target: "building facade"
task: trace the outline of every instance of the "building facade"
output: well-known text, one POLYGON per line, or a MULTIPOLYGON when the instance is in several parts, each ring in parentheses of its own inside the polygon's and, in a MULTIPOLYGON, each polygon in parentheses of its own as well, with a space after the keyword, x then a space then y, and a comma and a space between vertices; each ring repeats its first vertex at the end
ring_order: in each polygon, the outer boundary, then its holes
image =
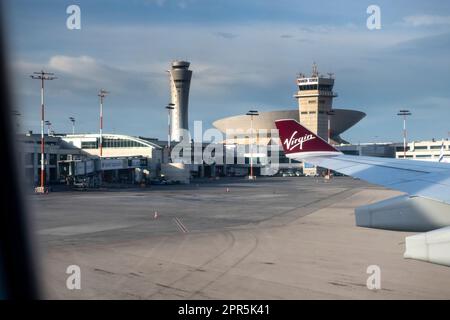
POLYGON ((348 155, 363 156, 378 157, 391 158, 395 158, 396 152, 399 147, 398 143, 387 142, 385 143, 363 143, 357 144, 339 145, 335 147, 343 153, 348 155))
MULTIPOLYGON (((60 182, 61 177, 69 173, 69 168, 62 166, 59 164, 69 161, 82 161, 89 157, 79 149, 63 143, 59 137, 49 136, 45 136, 45 180, 46 184, 60 182)), ((23 169, 22 176, 25 180, 26 185, 32 186, 36 186, 40 183, 41 163, 41 135, 29 133, 17 136, 19 160, 23 169)))
POLYGON ((76 134, 61 136, 61 139, 66 143, 81 150, 91 157, 99 159, 97 171, 102 172, 102 179, 107 182, 125 182, 132 183, 140 181, 143 177, 154 178, 160 173, 163 154, 162 149, 158 144, 136 137, 126 135, 112 134, 102 134, 102 157, 100 158, 100 134, 76 134))
MULTIPOLYGON (((135 137, 125 135, 103 134, 103 157, 99 158, 99 134, 79 134, 71 135, 45 136, 45 184, 71 183, 81 180, 85 180, 92 184, 98 184, 102 182, 112 182, 135 183, 158 176, 162 160, 162 148, 155 143, 135 137)), ((40 134, 30 134, 18 136, 20 161, 24 169, 23 174, 27 184, 34 187, 40 183, 40 134)))
MULTIPOLYGON (((450 141, 446 140, 441 141, 435 140, 430 140, 428 141, 414 141, 407 144, 406 155, 406 159, 416 160, 431 161, 438 161, 442 151, 443 157, 442 162, 450 162, 450 141)), ((405 154, 403 150, 403 143, 397 147, 396 158, 405 158, 405 154)))

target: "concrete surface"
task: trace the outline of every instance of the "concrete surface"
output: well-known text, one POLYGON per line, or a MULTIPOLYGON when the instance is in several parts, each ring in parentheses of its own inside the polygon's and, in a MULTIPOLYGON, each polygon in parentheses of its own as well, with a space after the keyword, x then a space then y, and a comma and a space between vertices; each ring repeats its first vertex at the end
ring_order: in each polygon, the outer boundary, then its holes
POLYGON ((348 178, 338 177, 329 182, 316 178, 261 178, 253 182, 237 179, 228 179, 188 186, 160 186, 142 190, 82 192, 64 192, 32 196, 43 278, 48 298, 59 299, 387 299, 450 298, 450 268, 412 260, 403 259, 404 239, 410 233, 357 228, 354 221, 354 208, 400 194, 348 178), (66 285, 66 267, 77 264, 81 269, 81 290, 67 290, 66 285), (366 286, 368 265, 378 265, 381 269, 381 290, 369 290, 366 286))

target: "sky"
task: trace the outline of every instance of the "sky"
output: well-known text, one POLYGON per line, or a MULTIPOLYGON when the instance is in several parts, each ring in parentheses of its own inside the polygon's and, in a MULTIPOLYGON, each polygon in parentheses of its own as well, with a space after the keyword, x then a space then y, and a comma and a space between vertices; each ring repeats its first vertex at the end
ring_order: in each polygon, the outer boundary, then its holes
POLYGON ((363 0, 345 1, 257 0, 86 0, 82 1, 48 0, 9 0, 5 6, 11 75, 15 101, 21 115, 17 119, 21 131, 40 131, 40 83, 28 76, 42 69, 55 73, 58 79, 46 82, 46 117, 56 132, 71 132, 69 117, 76 117, 76 132, 97 132, 99 107, 97 94, 100 87, 110 91, 104 105, 104 132, 127 134, 165 139, 167 131, 167 112, 165 108, 170 98, 167 71, 172 60, 182 59, 190 61, 193 72, 189 106, 189 118, 191 127, 194 120, 202 120, 204 129, 211 127, 214 120, 245 113, 250 109, 265 111, 297 108, 295 79, 299 72, 310 74, 312 62, 316 62, 321 73, 335 73, 335 90, 338 94, 333 103, 333 107, 360 110, 368 115, 341 136, 352 143, 402 140, 402 120, 396 115, 399 109, 410 109, 413 115, 408 118, 408 134, 411 139, 418 140, 447 138, 450 130, 450 1, 363 0), (68 30, 66 8, 74 3, 81 8, 81 30, 68 30), (381 14, 381 30, 367 29, 367 7, 372 4, 379 5, 381 14))

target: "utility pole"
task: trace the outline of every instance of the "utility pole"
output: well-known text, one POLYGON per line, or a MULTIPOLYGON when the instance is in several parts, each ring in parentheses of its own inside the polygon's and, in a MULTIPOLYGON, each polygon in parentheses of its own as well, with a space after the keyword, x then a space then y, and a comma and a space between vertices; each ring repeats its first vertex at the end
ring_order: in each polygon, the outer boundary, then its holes
POLYGON ((13 116, 17 117, 16 121, 16 125, 17 131, 16 133, 18 133, 20 126, 20 121, 19 116, 20 118, 21 114, 18 110, 13 110, 12 113, 13 116))
POLYGON ((72 126, 72 133, 74 136, 75 132, 75 121, 76 121, 74 117, 69 117, 70 122, 71 120, 72 126))
POLYGON ((109 92, 103 89, 100 89, 98 96, 100 97, 100 137, 99 139, 100 157, 102 157, 102 142, 103 122, 103 103, 104 99, 109 92))
POLYGON ((403 118, 403 144, 404 146, 403 159, 406 159, 407 138, 406 121, 406 117, 412 115, 412 113, 408 110, 400 110, 397 114, 398 116, 402 116, 403 118))
POLYGON ((259 114, 257 110, 250 110, 245 114, 248 115, 251 117, 251 134, 250 153, 250 175, 249 179, 253 179, 254 178, 253 173, 253 145, 254 141, 253 126, 253 116, 259 116, 259 114))
POLYGON ((168 111, 168 140, 167 144, 168 152, 168 160, 167 162, 169 163, 171 158, 170 154, 171 144, 171 113, 174 108, 175 104, 171 103, 170 103, 165 107, 168 111))
MULTIPOLYGON (((328 144, 331 144, 331 116, 335 115, 335 112, 332 110, 330 110, 325 113, 327 114, 328 128, 327 132, 328 138, 328 144)), ((328 169, 328 177, 330 180, 331 176, 331 171, 332 170, 328 169)))
POLYGON ((41 163, 40 186, 40 192, 45 192, 45 149, 44 128, 45 115, 44 110, 44 82, 48 80, 53 80, 58 78, 54 76, 54 73, 45 72, 43 69, 39 72, 34 72, 30 77, 35 80, 41 80, 41 163))

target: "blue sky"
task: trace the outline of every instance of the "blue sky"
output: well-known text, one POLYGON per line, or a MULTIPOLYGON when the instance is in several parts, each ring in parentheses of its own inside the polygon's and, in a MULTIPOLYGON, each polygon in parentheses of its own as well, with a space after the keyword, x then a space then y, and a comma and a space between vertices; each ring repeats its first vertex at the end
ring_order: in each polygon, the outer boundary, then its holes
POLYGON ((395 114, 400 108, 407 108, 414 112, 408 123, 410 138, 415 139, 445 138, 450 130, 450 1, 380 1, 220 0, 88 0, 84 1, 14 0, 7 3, 6 8, 16 103, 21 111, 21 130, 39 131, 39 83, 29 78, 29 74, 42 68, 57 73, 58 80, 48 82, 46 93, 47 116, 57 133, 72 130, 68 118, 73 115, 77 120, 77 132, 94 132, 98 131, 98 105, 97 92, 101 87, 111 91, 105 102, 105 131, 163 138, 167 132, 165 104, 169 101, 169 89, 166 71, 173 59, 188 59, 194 72, 191 86, 190 121, 202 120, 206 129, 215 119, 244 113, 250 109, 266 110, 298 108, 293 95, 296 91, 295 78, 298 72, 310 72, 312 61, 317 62, 322 73, 333 72, 336 77, 335 89, 339 95, 334 101, 334 107, 362 110, 368 116, 342 136, 351 142, 401 141, 401 121, 395 114), (81 30, 67 30, 66 25, 66 7, 75 3, 81 7, 81 30), (381 30, 368 30, 366 26, 367 8, 371 3, 381 7, 381 30))

